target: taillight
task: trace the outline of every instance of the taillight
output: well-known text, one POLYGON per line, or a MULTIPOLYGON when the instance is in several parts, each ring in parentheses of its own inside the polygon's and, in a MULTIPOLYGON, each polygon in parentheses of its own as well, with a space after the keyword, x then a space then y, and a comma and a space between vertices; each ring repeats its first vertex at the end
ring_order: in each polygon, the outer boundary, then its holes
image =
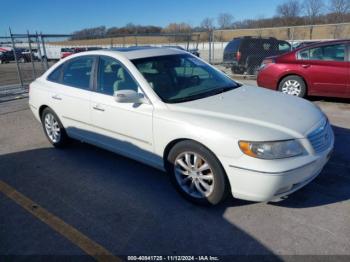
POLYGON ((238 62, 241 58, 241 52, 238 51, 236 54, 236 59, 238 62))
POLYGON ((266 60, 265 58, 260 66, 259 71, 265 68, 270 64, 276 63, 274 62, 276 61, 272 58, 266 58, 266 60))
POLYGON ((263 64, 267 64, 265 65, 270 64, 275 62, 275 60, 271 58, 266 58, 268 59, 264 59, 262 63, 263 64))

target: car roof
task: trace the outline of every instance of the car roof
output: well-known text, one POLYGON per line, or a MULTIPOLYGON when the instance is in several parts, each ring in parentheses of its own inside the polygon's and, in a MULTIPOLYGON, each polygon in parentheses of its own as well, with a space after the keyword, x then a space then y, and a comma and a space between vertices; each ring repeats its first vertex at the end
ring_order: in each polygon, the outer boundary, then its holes
POLYGON ((116 52, 124 56, 130 60, 157 56, 173 55, 180 54, 184 54, 188 53, 184 51, 177 48, 162 47, 142 46, 132 46, 134 47, 120 48, 115 48, 107 49, 102 51, 102 50, 99 52, 116 52))
POLYGON ((307 49, 311 47, 316 47, 325 45, 330 44, 335 44, 350 43, 350 39, 345 39, 341 40, 334 40, 320 41, 313 43, 309 44, 305 46, 300 47, 292 51, 299 51, 297 50, 307 49))

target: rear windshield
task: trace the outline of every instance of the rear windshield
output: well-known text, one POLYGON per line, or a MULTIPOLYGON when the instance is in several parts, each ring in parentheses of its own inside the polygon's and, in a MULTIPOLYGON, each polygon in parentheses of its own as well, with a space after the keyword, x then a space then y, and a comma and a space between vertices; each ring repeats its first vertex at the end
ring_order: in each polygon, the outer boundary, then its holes
POLYGON ((225 49, 227 50, 225 51, 233 52, 237 51, 239 48, 240 42, 242 41, 238 40, 234 40, 230 42, 229 42, 225 49))

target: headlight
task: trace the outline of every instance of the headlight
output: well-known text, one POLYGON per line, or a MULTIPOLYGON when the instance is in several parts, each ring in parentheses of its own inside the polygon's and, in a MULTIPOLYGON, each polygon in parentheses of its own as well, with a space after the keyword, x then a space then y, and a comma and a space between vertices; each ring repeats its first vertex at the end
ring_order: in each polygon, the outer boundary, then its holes
POLYGON ((295 140, 285 140, 283 141, 263 142, 259 142, 239 141, 239 147, 243 153, 252 157, 263 159, 278 159, 292 157, 300 155, 304 153, 305 151, 301 144, 295 140))

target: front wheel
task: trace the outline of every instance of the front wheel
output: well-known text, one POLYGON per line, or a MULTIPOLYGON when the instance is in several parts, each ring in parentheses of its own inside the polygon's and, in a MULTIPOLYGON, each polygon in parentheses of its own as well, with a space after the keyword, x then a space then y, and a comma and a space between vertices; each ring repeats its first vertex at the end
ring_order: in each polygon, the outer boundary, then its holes
POLYGON ((49 108, 45 108, 42 114, 41 120, 44 131, 46 136, 52 145, 56 147, 62 147, 66 145, 68 141, 68 137, 67 136, 64 128, 56 114, 49 108))
POLYGON ((171 178, 173 183, 179 192, 186 198, 196 204, 207 205, 215 205, 222 201, 227 195, 229 187, 225 172, 216 156, 202 145, 192 141, 182 141, 175 145, 171 150, 168 156, 168 170, 171 174, 171 178))
POLYGON ((295 75, 291 75, 284 78, 280 83, 278 89, 280 92, 291 95, 300 97, 304 97, 306 94, 306 85, 304 81, 301 77, 295 75))

